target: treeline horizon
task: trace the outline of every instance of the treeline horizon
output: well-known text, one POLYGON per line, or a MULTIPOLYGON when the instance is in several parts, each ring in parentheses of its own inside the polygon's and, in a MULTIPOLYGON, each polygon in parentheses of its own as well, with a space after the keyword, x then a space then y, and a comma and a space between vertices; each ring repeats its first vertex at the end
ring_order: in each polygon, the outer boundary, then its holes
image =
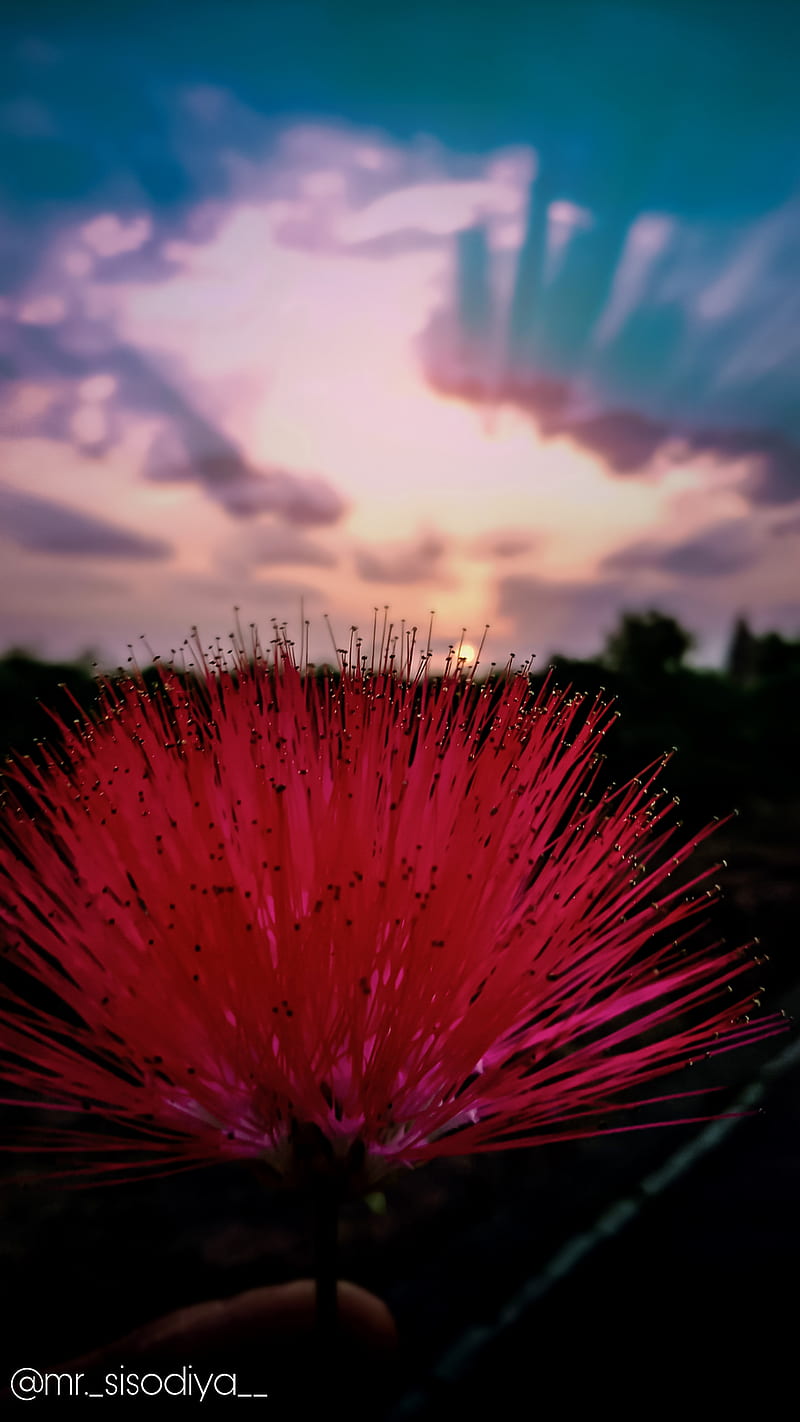
MULTIPOLYGON (((673 618, 655 609, 642 613, 625 612, 595 657, 576 659, 556 652, 545 667, 531 669, 534 687, 549 674, 558 685, 613 701, 620 715, 605 739, 608 778, 619 781, 634 775, 674 746, 677 752, 664 774, 668 790, 684 799, 692 821, 741 810, 753 813, 759 821, 777 814, 783 822, 786 811, 800 800, 800 767, 794 726, 800 682, 800 641, 773 631, 756 636, 743 616, 735 622, 724 666, 717 668, 691 666, 686 659, 694 644, 693 634, 673 618)), ((24 648, 10 648, 0 659, 0 760, 14 752, 28 754, 38 741, 58 738, 48 707, 70 723, 78 714, 70 698, 89 711, 98 698, 97 671, 86 658, 70 662, 46 662, 24 648)), ((146 679, 155 681, 158 671, 151 665, 142 669, 146 679)), ((103 675, 113 679, 131 673, 121 668, 103 675)))

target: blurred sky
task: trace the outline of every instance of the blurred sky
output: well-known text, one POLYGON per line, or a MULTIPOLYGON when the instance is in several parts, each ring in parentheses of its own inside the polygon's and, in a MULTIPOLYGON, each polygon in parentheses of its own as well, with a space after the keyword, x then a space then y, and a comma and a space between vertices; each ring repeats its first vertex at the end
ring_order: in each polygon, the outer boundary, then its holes
POLYGON ((699 660, 720 661, 735 614, 746 611, 757 629, 800 630, 800 88, 797 77, 800 8, 786 4, 640 3, 435 0, 247 0, 29 4, 5 6, 0 24, 0 648, 22 644, 50 657, 91 650, 115 663, 140 633, 165 653, 197 622, 205 639, 227 632, 235 603, 246 620, 313 618, 312 652, 331 656, 320 614, 328 612, 341 642, 352 622, 371 626, 373 605, 424 624, 435 607, 439 642, 491 626, 490 655, 595 652, 622 608, 669 610, 700 635, 699 660))

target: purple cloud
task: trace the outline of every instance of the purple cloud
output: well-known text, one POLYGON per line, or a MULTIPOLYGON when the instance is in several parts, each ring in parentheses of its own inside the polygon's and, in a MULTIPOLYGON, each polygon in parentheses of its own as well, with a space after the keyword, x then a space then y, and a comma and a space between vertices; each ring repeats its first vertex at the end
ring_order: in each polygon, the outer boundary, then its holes
POLYGON ((661 422, 629 411, 617 410, 599 414, 589 419, 567 425, 563 430, 573 441, 601 457, 616 474, 638 473, 647 466, 662 445, 671 435, 669 427, 661 422))
POLYGON ((145 477, 156 483, 194 483, 203 489, 204 493, 233 517, 243 519, 273 513, 289 524, 303 526, 325 526, 338 522, 346 509, 345 502, 335 489, 322 478, 298 474, 276 467, 259 470, 253 469, 234 445, 220 440, 217 450, 190 456, 188 452, 173 461, 164 457, 166 444, 156 439, 145 468, 145 477))
POLYGON ((740 519, 732 519, 716 524, 692 538, 668 547, 649 540, 635 543, 612 554, 603 562, 604 569, 613 572, 657 570, 683 577, 719 577, 742 571, 752 566, 758 561, 760 554, 748 523, 740 519))
POLYGON ((755 505, 780 505, 800 500, 800 447, 783 436, 765 430, 723 429, 697 429, 624 409, 614 409, 585 418, 571 413, 571 389, 565 382, 547 379, 510 377, 492 381, 472 374, 447 377, 427 371, 430 385, 440 393, 479 406, 510 404, 532 416, 544 437, 566 436, 579 446, 599 456, 613 473, 624 475, 644 472, 661 447, 678 439, 686 452, 681 456, 708 455, 730 460, 749 459, 753 464, 740 489, 755 505))
POLYGON ((540 540, 535 536, 512 531, 497 530, 484 534, 473 543, 471 551, 475 558, 502 561, 507 560, 531 551, 539 544, 540 540))
MULTIPOLYGON (((99 324, 74 321, 66 332, 40 327, 13 327, 12 347, 6 358, 8 376, 35 380, 55 374, 76 391, 78 383, 100 372, 116 379, 116 393, 107 402, 109 439, 126 410, 161 416, 165 427, 154 439, 142 470, 143 478, 156 483, 193 482, 231 517, 245 519, 271 512, 289 524, 301 526, 326 526, 340 521, 348 504, 331 484, 320 476, 297 473, 279 467, 253 468, 236 442, 200 411, 163 375, 154 362, 129 345, 121 344, 99 324)), ((65 393, 29 425, 26 433, 39 433, 58 438, 69 438, 69 419, 74 407, 65 393)))
POLYGON ((250 546, 253 562, 258 565, 273 566, 288 564, 325 567, 336 566, 337 560, 334 554, 303 534, 290 529, 270 527, 257 530, 250 546))
POLYGON ((788 519, 774 526, 770 531, 772 536, 779 538, 800 535, 800 514, 796 514, 788 519))
POLYGON ((363 581, 407 585, 430 582, 441 578, 441 564, 446 551, 446 544, 438 535, 430 534, 414 542, 385 547, 380 551, 361 549, 356 554, 355 561, 358 575, 363 581))
POLYGON ((7 484, 0 484, 0 524, 6 536, 19 546, 31 552, 136 560, 158 560, 167 558, 172 552, 171 546, 161 539, 149 537, 82 512, 60 502, 25 493, 7 484))

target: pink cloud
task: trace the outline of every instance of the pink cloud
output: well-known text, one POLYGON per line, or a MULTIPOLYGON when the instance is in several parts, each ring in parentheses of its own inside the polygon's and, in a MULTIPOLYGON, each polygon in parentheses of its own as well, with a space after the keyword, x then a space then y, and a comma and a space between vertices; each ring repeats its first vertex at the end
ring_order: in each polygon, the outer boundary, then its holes
POLYGON ((84 242, 100 257, 108 258, 135 251, 149 240, 154 228, 150 216, 144 215, 125 221, 112 213, 104 213, 91 220, 81 228, 80 234, 84 242))

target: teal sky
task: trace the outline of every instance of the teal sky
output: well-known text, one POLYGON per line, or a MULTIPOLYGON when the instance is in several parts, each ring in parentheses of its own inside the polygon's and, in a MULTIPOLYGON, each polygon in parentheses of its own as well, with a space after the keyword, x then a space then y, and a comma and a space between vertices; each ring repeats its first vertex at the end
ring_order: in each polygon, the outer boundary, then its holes
POLYGON ((561 0, 557 5, 414 0, 384 6, 343 0, 270 0, 155 4, 150 0, 119 0, 114 4, 35 2, 6 9, 5 92, 40 90, 64 115, 64 130, 32 167, 20 161, 6 180, 19 197, 43 200, 85 196, 88 185, 112 177, 115 164, 130 164, 156 200, 173 203, 190 195, 191 186, 164 146, 164 113, 171 84, 204 81, 228 87, 262 115, 330 115, 384 128, 401 140, 423 129, 458 153, 534 140, 546 146, 565 196, 592 205, 600 201, 625 208, 655 205, 725 219, 753 216, 786 200, 798 182, 797 122, 800 115, 796 61, 800 16, 792 5, 753 3, 608 3, 604 0, 561 0), (25 73, 16 39, 40 56, 38 77, 25 73), (55 74, 44 58, 50 45, 69 61, 55 74))

